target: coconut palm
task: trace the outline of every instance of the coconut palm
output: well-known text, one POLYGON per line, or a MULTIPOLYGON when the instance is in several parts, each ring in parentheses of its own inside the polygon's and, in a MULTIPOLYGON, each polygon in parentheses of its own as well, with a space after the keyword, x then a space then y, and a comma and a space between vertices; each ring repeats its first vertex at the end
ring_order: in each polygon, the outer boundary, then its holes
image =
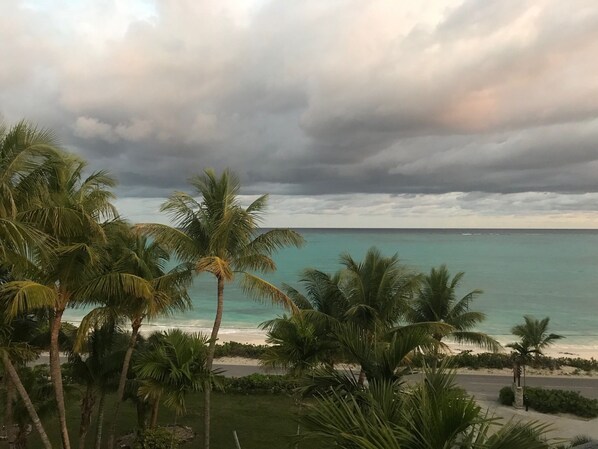
POLYGON ((50 131, 39 129, 23 121, 8 129, 0 124, 0 268, 6 265, 11 266, 16 264, 23 265, 30 264, 31 258, 48 250, 45 244, 47 237, 40 230, 23 220, 21 215, 24 210, 24 202, 33 197, 44 187, 43 178, 39 174, 43 167, 57 151, 57 142, 50 131))
POLYGON ((500 344, 485 333, 473 331, 474 327, 485 319, 485 313, 470 310, 471 303, 478 295, 482 294, 482 290, 476 289, 469 292, 458 300, 457 290, 464 276, 464 272, 459 272, 451 279, 450 273, 445 265, 431 269, 430 273, 421 279, 421 284, 415 297, 407 306, 405 317, 411 324, 437 322, 445 323, 453 327, 453 331, 446 335, 434 334, 434 338, 441 341, 445 336, 456 341, 474 344, 493 351, 500 350, 500 344))
POLYGON ((61 155, 53 164, 47 178, 48 188, 31 200, 27 210, 22 215, 24 221, 35 224, 43 232, 53 237, 55 243, 48 261, 25 273, 23 279, 6 283, 0 287, 0 295, 10 316, 14 316, 25 311, 44 309, 48 311, 50 316, 50 370, 54 387, 63 448, 70 449, 70 439, 68 433, 61 372, 59 336, 63 315, 66 309, 96 298, 102 298, 117 291, 138 297, 151 296, 154 290, 149 283, 136 276, 125 273, 106 273, 105 267, 111 256, 107 250, 107 236, 103 222, 114 217, 116 212, 110 201, 112 197, 109 188, 115 183, 105 172, 96 172, 84 178, 85 162, 71 156, 61 155))
POLYGON ((400 263, 397 254, 385 258, 377 248, 373 247, 367 251, 363 262, 357 262, 348 254, 341 255, 341 263, 346 267, 340 282, 340 287, 343 292, 347 302, 347 308, 344 314, 346 320, 356 324, 362 329, 374 335, 378 333, 382 334, 397 324, 404 312, 407 301, 411 298, 419 282, 419 277, 415 275, 406 267, 400 263))
POLYGON ((271 345, 266 352, 263 361, 265 365, 273 367, 282 367, 296 374, 300 374, 322 363, 332 365, 338 357, 340 348, 337 340, 333 334, 334 326, 339 324, 343 320, 347 305, 347 301, 339 287, 340 273, 331 276, 318 270, 312 269, 305 269, 302 274, 300 281, 306 294, 287 284, 283 284, 283 290, 294 303, 299 310, 290 316, 285 315, 281 317, 262 323, 261 328, 268 329, 267 342, 271 345))
POLYGON ((108 447, 114 447, 115 428, 124 394, 129 367, 141 327, 145 321, 190 308, 190 301, 186 289, 191 281, 191 272, 184 263, 168 271, 164 268, 169 259, 169 255, 157 241, 149 242, 146 236, 132 234, 129 228, 119 227, 118 238, 114 238, 109 250, 113 257, 114 261, 108 272, 129 274, 147 282, 151 287, 153 294, 136 297, 130 294, 122 295, 122 291, 107 297, 105 303, 85 316, 81 323, 79 337, 84 336, 92 323, 127 319, 131 327, 131 334, 121 368, 114 411, 112 415, 108 447))
POLYGON ((548 333, 549 317, 539 320, 527 315, 524 318, 524 323, 517 325, 512 328, 512 333, 517 336, 520 337, 521 341, 535 350, 536 355, 542 355, 544 349, 553 344, 564 336, 552 333, 548 333))
MULTIPOLYGON (((208 169, 202 175, 192 178, 190 182, 196 194, 202 196, 198 202, 193 195, 176 191, 160 208, 172 217, 176 227, 156 224, 140 225, 141 230, 153 236, 159 243, 172 250, 179 260, 190 263, 197 273, 208 272, 217 279, 217 301, 216 314, 210 338, 206 366, 211 369, 223 313, 225 284, 234 280, 238 276, 245 292, 257 299, 269 298, 273 302, 292 309, 296 308, 290 299, 270 283, 252 272, 272 272, 277 268, 271 256, 276 250, 288 246, 300 246, 304 240, 299 234, 289 229, 276 229, 260 232, 259 224, 267 203, 267 195, 261 196, 245 208, 239 202, 240 183, 236 176, 227 169, 218 177, 213 170, 208 169)), ((210 388, 204 394, 204 448, 209 449, 210 435, 210 388)))

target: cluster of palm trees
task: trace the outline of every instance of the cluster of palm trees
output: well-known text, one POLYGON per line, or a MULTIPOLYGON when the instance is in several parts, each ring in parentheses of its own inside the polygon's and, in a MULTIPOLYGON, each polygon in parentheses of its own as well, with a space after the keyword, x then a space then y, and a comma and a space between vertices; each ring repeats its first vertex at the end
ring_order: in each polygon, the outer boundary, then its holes
POLYGON ((550 448, 543 436, 546 427, 536 424, 519 425, 512 423, 501 425, 455 384, 453 374, 441 357, 445 338, 476 344, 491 351, 501 347, 492 337, 472 330, 485 316, 470 309, 471 302, 481 291, 475 290, 460 298, 455 293, 464 273, 452 277, 445 266, 434 268, 426 275, 416 274, 400 263, 397 256, 386 257, 373 247, 359 263, 346 254, 340 257, 342 269, 331 275, 312 269, 305 270, 301 277, 302 290, 287 285, 283 288, 298 308, 297 312, 264 323, 270 344, 265 361, 266 365, 283 367, 303 377, 302 393, 316 396, 316 400, 305 402, 296 439, 308 447, 312 440, 325 441, 332 447, 371 449, 504 448, 550 448), (423 381, 414 386, 407 386, 402 379, 411 358, 423 354, 431 362, 425 370, 423 381), (347 362, 358 367, 358 373, 345 368, 338 362, 347 362))
POLYGON ((289 229, 259 230, 268 196, 261 196, 247 206, 241 205, 239 180, 228 170, 218 175, 210 169, 191 179, 192 193, 174 192, 161 207, 175 225, 141 224, 133 226, 121 219, 112 203, 115 182, 105 171, 87 173, 85 161, 60 149, 52 134, 23 122, 0 130, 0 352, 5 395, 5 419, 10 447, 25 447, 27 422, 35 427, 45 448, 52 447, 39 415, 49 410, 58 416, 62 449, 72 448, 65 403, 71 383, 82 386, 79 449, 86 448, 95 413, 94 448, 115 447, 121 405, 126 399, 136 404, 139 428, 155 427, 161 403, 172 409, 177 417, 185 411, 187 393, 203 391, 203 448, 210 448, 211 390, 219 381, 212 365, 224 308, 224 294, 227 283, 238 281, 248 296, 284 305, 290 314, 265 323, 271 345, 265 363, 286 368, 297 374, 308 374, 305 391, 319 395, 316 406, 310 406, 304 418, 304 437, 320 436, 348 448, 507 447, 540 447, 536 428, 530 433, 508 426, 492 437, 478 407, 454 386, 439 361, 445 337, 495 350, 500 347, 495 340, 473 329, 485 316, 469 308, 479 289, 458 299, 456 292, 464 273, 451 277, 445 265, 434 269, 427 275, 416 274, 400 263, 397 256, 386 257, 373 247, 361 262, 342 254, 340 271, 332 275, 308 268, 303 274, 301 290, 286 285, 279 289, 256 274, 276 270, 272 254, 282 247, 302 245, 303 237, 289 229), (195 274, 208 273, 216 278, 216 315, 210 337, 175 330, 143 338, 139 333, 145 322, 192 307, 187 292, 195 274), (428 355, 432 363, 424 385, 407 392, 401 382, 402 370, 413 355, 428 355), (83 308, 87 313, 76 330, 62 319, 68 308, 83 308), (49 369, 27 367, 43 350, 49 351, 49 369), (334 369, 341 360, 359 365, 357 376, 334 369), (443 437, 423 433, 425 422, 443 428, 443 437), (115 391, 114 409, 106 415, 106 396, 115 391), (69 355, 69 363, 61 364, 64 352, 69 355), (110 416, 104 439, 104 418, 110 416), (166 268, 170 260, 178 263, 173 269, 166 268), (516 446, 518 441, 536 444, 516 446))
MULTIPOLYGON (((162 336, 154 346, 154 354, 166 356, 179 347, 176 360, 187 367, 165 362, 164 366, 178 367, 187 373, 211 372, 215 346, 222 317, 225 284, 238 277, 248 295, 294 307, 282 292, 254 273, 276 270, 271 255, 281 247, 302 245, 302 236, 290 230, 259 231, 259 224, 268 196, 261 196, 246 208, 239 203, 239 180, 227 170, 218 177, 211 169, 192 179, 193 194, 175 192, 161 208, 172 217, 175 227, 153 224, 132 226, 120 218, 112 203, 115 181, 104 171, 86 173, 86 162, 62 150, 51 133, 22 122, 8 128, 0 128, 0 301, 1 313, 0 352, 7 393, 8 422, 13 422, 13 405, 17 391, 46 449, 52 446, 20 374, 28 370, 25 365, 36 357, 41 347, 31 343, 32 332, 23 336, 24 323, 48 331, 49 371, 63 449, 71 449, 65 402, 64 374, 60 354, 69 351, 72 359, 72 373, 88 385, 82 401, 82 416, 79 446, 84 447, 96 396, 100 395, 98 416, 103 417, 104 398, 112 379, 116 384, 116 406, 111 416, 107 447, 113 449, 120 407, 133 377, 137 376, 137 388, 133 393, 156 405, 161 399, 179 411, 184 409, 182 398, 187 391, 204 390, 204 448, 209 448, 211 374, 194 380, 190 385, 176 385, 155 377, 159 374, 147 367, 158 362, 136 356, 140 329, 144 322, 191 307, 187 291, 194 274, 208 272, 217 278, 217 314, 210 339, 173 333, 162 336), (86 308, 89 312, 82 321, 77 334, 65 339, 63 317, 67 308, 86 308), (119 328, 130 326, 127 345, 118 347, 119 328), (166 271, 166 264, 173 255, 180 264, 166 271), (134 373, 129 373, 132 360, 137 368, 134 373), (139 367, 139 359, 147 362, 146 368, 139 367)), ((95 446, 100 448, 103 420, 99 418, 95 446)), ((16 437, 9 435, 11 445, 16 437)))
POLYGON ((387 348, 394 343, 411 341, 411 346, 404 347, 404 356, 392 362, 388 369, 393 370, 416 350, 428 349, 427 353, 435 364, 445 347, 444 338, 475 344, 493 351, 500 349, 500 345, 488 335, 472 329, 485 318, 483 313, 470 310, 471 301, 482 291, 475 290, 458 299, 456 292, 464 273, 458 273, 452 278, 445 265, 432 269, 428 275, 416 274, 400 262, 397 255, 385 258, 377 248, 371 248, 360 263, 347 254, 340 255, 341 270, 332 275, 313 269, 306 269, 301 276, 302 291, 289 285, 282 286, 297 308, 296 313, 263 323, 263 327, 268 329, 268 343, 272 344, 266 355, 265 364, 275 367, 279 366, 295 372, 305 372, 321 365, 333 367, 338 361, 351 361, 360 364, 359 382, 363 384, 368 377, 371 362, 366 358, 387 355, 387 348))

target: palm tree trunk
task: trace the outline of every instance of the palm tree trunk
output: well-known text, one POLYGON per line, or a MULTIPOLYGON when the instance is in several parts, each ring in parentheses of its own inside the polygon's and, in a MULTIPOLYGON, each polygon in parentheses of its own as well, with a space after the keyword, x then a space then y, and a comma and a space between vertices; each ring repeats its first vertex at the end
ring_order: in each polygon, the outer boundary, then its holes
MULTIPOLYGON (((215 352, 215 347, 222 319, 223 311, 223 303, 224 297, 223 293, 224 289, 224 280, 221 276, 217 276, 217 307, 215 319, 211 335, 206 363, 207 369, 211 371, 215 352)), ((211 407, 211 383, 207 381, 204 391, 204 449, 210 449, 210 429, 211 407)))
POLYGON ((63 449, 70 449, 70 440, 67 426, 62 377, 60 361, 59 336, 64 308, 62 307, 55 310, 53 319, 51 325, 50 354, 50 373, 55 392, 62 444, 63 449))
POLYGON ((137 318, 132 321, 132 332, 123 362, 119 382, 115 407, 111 421, 109 436, 108 449, 114 449, 116 426, 118 419, 120 408, 124 395, 124 391, 126 384, 129 367, 141 324, 142 318, 137 318))
POLYGON ((86 393, 81 402, 81 419, 79 435, 79 449, 85 449, 86 444, 86 439, 91 421, 91 416, 95 403, 95 396, 92 385, 88 385, 86 393))
POLYGON ((103 430, 104 417, 105 405, 105 396, 106 396, 104 392, 102 392, 100 398, 98 409, 97 423, 96 430, 96 434, 95 449, 101 449, 102 436, 103 430))
POLYGON ((6 429, 6 434, 8 446, 9 449, 13 449, 15 446, 16 434, 14 424, 14 408, 13 408, 15 396, 16 391, 15 390, 14 384, 9 376, 5 376, 6 399, 5 420, 4 424, 6 429))
POLYGON ((143 401, 138 400, 136 404, 137 419, 138 433, 141 434, 144 432, 147 425, 147 403, 143 401))
POLYGON ((153 404, 152 403, 151 417, 150 428, 154 428, 158 425, 157 424, 159 413, 159 409, 161 397, 161 393, 155 400, 153 404))
POLYGON ((12 382, 20 396, 28 412, 34 426, 38 432, 43 445, 47 449, 52 449, 52 446, 33 404, 26 390, 21 382, 17 372, 8 355, 4 351, 3 356, 3 362, 6 370, 11 379, 12 382))

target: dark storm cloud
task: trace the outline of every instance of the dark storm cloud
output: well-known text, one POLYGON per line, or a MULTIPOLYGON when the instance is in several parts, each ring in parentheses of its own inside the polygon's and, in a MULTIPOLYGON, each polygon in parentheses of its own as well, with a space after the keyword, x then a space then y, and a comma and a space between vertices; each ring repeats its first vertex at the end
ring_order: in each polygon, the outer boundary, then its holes
POLYGON ((184 187, 187 177, 205 167, 230 167, 240 173, 248 194, 265 189, 275 193, 301 195, 363 193, 527 192, 598 192, 598 9, 593 1, 528 1, 400 2, 390 1, 294 2, 174 1, 101 4, 90 1, 64 10, 47 1, 5 2, 0 6, 0 56, 5 63, 0 70, 0 112, 9 123, 25 117, 56 130, 64 144, 88 158, 93 168, 109 168, 121 181, 121 195, 157 197, 184 187))

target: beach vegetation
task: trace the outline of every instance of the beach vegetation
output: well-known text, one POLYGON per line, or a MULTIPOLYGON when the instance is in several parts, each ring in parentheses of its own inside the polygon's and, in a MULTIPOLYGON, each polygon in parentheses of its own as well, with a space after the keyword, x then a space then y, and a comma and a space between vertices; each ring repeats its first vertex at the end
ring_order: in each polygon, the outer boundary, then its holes
MULTIPOLYGON (((553 414, 562 413, 566 413, 585 418, 594 418, 598 417, 598 400, 584 397, 579 392, 559 389, 548 389, 533 387, 526 387, 526 404, 531 408, 539 412, 553 414)), ((499 393, 499 402, 504 405, 511 405, 514 401, 514 395, 512 387, 508 386, 501 389, 499 393)))
POLYGON ((550 320, 549 316, 539 320, 527 315, 524 318, 524 323, 516 325, 511 330, 512 334, 520 338, 521 343, 532 348, 536 357, 543 355, 543 351, 548 347, 552 345, 558 340, 564 338, 562 335, 548 332, 548 327, 550 320))
MULTIPOLYGON (((266 209, 268 196, 263 194, 246 207, 242 206, 239 199, 240 183, 236 175, 227 170, 218 175, 209 168, 201 175, 193 177, 190 181, 194 193, 174 192, 160 209, 174 220, 175 227, 158 224, 139 225, 139 229, 173 252, 178 259, 191 265, 195 272, 212 274, 217 280, 216 300, 217 304, 216 314, 210 337, 206 363, 207 369, 211 370, 223 314, 225 285, 238 278, 246 294, 260 300, 267 299, 291 309, 296 308, 291 300, 278 288, 255 274, 274 271, 277 267, 271 256, 280 248, 303 245, 303 238, 296 232, 289 229, 274 229, 262 232, 259 227, 262 215, 266 209)), ((204 392, 204 449, 210 449, 210 386, 204 392)))
POLYGON ((441 333, 434 334, 434 338, 440 341, 445 337, 460 343, 474 344, 488 350, 495 352, 500 350, 501 346, 496 340, 484 333, 475 331, 475 327, 486 318, 484 313, 470 309, 472 301, 484 292, 479 289, 472 290, 460 298, 457 297, 457 290, 465 274, 461 272, 455 274, 452 278, 446 266, 442 264, 439 268, 432 268, 429 273, 421 277, 417 292, 413 300, 407 302, 405 317, 408 322, 414 324, 418 323, 439 322, 452 326, 453 330, 445 335, 441 333))

